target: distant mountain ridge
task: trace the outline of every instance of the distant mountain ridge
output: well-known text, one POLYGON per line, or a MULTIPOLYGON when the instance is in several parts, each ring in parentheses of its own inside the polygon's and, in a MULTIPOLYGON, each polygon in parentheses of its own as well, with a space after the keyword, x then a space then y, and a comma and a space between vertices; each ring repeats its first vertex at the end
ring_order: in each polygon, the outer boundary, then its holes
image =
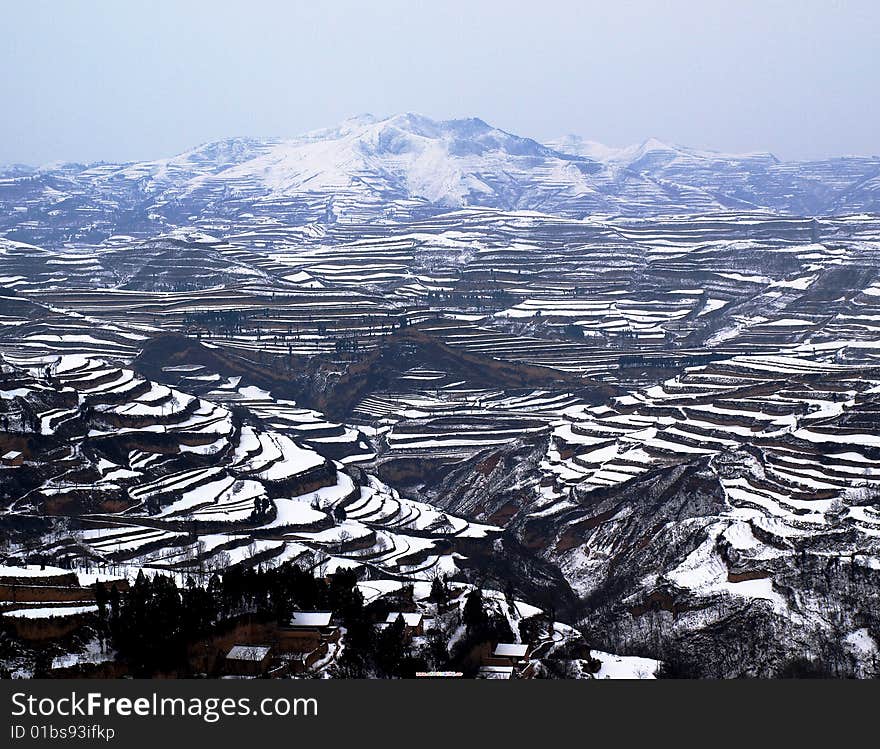
MULTIPOLYGON (((231 138, 207 143, 171 158, 123 164, 56 164, 34 169, 17 165, 0 169, 0 231, 71 210, 97 213, 113 225, 114 205, 134 227, 152 222, 177 225, 190 214, 231 218, 248 213, 294 224, 404 220, 467 206, 533 211, 573 218, 597 215, 650 216, 742 210, 805 216, 880 211, 880 157, 846 157, 804 162, 783 162, 770 153, 731 155, 674 146, 652 138, 637 146, 610 148, 573 135, 545 143, 504 131, 477 118, 439 121, 412 112, 385 118, 364 115, 293 138, 231 138)), ((122 222, 114 230, 129 231, 122 222)))

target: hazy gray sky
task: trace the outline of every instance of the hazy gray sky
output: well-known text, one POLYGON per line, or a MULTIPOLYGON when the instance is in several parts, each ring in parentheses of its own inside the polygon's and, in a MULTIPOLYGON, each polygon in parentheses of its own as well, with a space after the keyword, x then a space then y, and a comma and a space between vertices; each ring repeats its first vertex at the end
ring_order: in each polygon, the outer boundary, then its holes
POLYGON ((437 118, 477 116, 503 129, 541 140, 572 132, 617 146, 654 136, 671 142, 730 151, 770 150, 783 158, 880 153, 880 1, 708 0, 665 2, 606 0, 458 1, 378 0, 287 1, 51 2, 5 0, 0 10, 4 38, 0 50, 0 162, 42 163, 53 160, 133 160, 171 155, 202 142, 232 135, 293 135, 366 112, 381 115, 413 110, 437 118))

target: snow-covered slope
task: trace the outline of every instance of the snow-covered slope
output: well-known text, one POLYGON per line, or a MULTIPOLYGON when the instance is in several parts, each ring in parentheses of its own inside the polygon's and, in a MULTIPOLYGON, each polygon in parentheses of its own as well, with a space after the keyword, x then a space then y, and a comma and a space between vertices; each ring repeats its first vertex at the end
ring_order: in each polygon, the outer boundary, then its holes
POLYGON ((878 209, 875 177, 880 174, 880 159, 873 157, 844 157, 808 162, 784 162, 769 152, 730 154, 690 148, 650 138, 640 144, 617 148, 607 146, 572 134, 547 143, 551 148, 601 161, 606 167, 627 171, 657 182, 672 190, 674 186, 699 190, 725 206, 733 208, 761 208, 797 215, 836 213, 878 209))
POLYGON ((237 165, 259 157, 272 147, 273 141, 250 138, 230 138, 206 143, 170 158, 131 164, 110 175, 113 177, 141 181, 146 190, 155 191, 163 188, 174 187, 199 177, 222 172, 237 165))
POLYGON ((348 120, 336 127, 270 143, 252 157, 219 171, 200 174, 183 187, 183 194, 198 197, 228 187, 263 202, 288 199, 321 198, 336 220, 359 215, 379 198, 384 202, 412 200, 443 208, 480 205, 509 209, 541 207, 559 193, 571 198, 587 195, 592 202, 597 189, 589 177, 602 168, 589 158, 561 154, 532 140, 519 137, 493 127, 478 119, 436 121, 410 113, 379 120, 368 115, 348 120))
POLYGON ((523 179, 532 169, 546 163, 556 168, 560 163, 575 162, 589 169, 591 165, 581 158, 563 158, 536 142, 498 130, 477 119, 438 122, 413 114, 403 114, 382 121, 366 116, 349 120, 336 128, 314 132, 298 138, 282 141, 263 154, 221 173, 219 179, 253 178, 275 194, 287 195, 301 191, 346 188, 361 179, 368 188, 391 190, 407 196, 424 198, 432 202, 457 206, 464 204, 469 196, 493 196, 504 201, 503 193, 480 177, 487 172, 497 177, 502 169, 513 169, 523 179))
POLYGON ((104 239, 114 234, 151 235, 187 223, 193 215, 223 221, 243 217, 292 225, 349 223, 394 223, 424 218, 455 208, 473 207, 536 212, 578 219, 599 215, 646 217, 736 210, 761 211, 803 216, 880 211, 880 157, 848 157, 809 162, 782 162, 770 153, 731 155, 667 144, 653 138, 635 146, 612 148, 572 135, 547 144, 509 133, 476 118, 441 121, 410 113, 380 119, 366 115, 296 137, 268 139, 233 138, 207 143, 171 158, 127 164, 55 164, 33 169, 17 166, 0 170, 0 233, 35 244, 104 239))

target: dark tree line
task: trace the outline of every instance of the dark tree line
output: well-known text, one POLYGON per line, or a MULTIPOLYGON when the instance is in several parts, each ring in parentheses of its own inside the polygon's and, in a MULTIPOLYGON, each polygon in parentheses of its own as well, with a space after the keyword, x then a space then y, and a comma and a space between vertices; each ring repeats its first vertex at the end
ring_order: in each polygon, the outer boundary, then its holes
MULTIPOLYGON (((412 586, 406 586, 394 596, 384 596, 366 606, 354 571, 341 571, 327 578, 315 577, 312 572, 291 562, 271 569, 233 567, 211 577, 206 585, 200 585, 191 578, 180 588, 172 576, 157 574, 151 578, 140 572, 130 589, 123 591, 97 583, 95 587, 100 639, 110 644, 135 677, 148 677, 160 673, 192 674, 188 656, 194 645, 226 630, 231 622, 242 616, 252 616, 263 621, 289 622, 295 611, 323 610, 332 612, 334 622, 344 627, 344 650, 335 665, 337 675, 350 678, 414 676, 417 671, 450 670, 475 671, 474 653, 487 643, 510 640, 513 636, 507 618, 486 604, 479 588, 469 593, 460 618, 465 630, 450 654, 444 634, 434 628, 415 642, 402 617, 385 624, 389 611, 413 611, 412 586)), ((445 579, 439 578, 433 582, 429 600, 443 606, 454 598, 445 579)))
POLYGON ((121 592, 114 585, 108 590, 99 582, 95 587, 96 599, 101 627, 101 638, 110 642, 119 655, 128 665, 133 675, 143 677, 159 672, 186 669, 186 650, 187 644, 210 633, 217 620, 218 612, 214 598, 209 591, 199 587, 191 578, 183 589, 179 589, 173 577, 158 575, 150 579, 141 571, 129 591, 121 592))
POLYGON ((386 613, 380 609, 368 610, 356 585, 357 577, 354 572, 342 571, 325 580, 291 562, 272 569, 231 568, 221 575, 213 575, 206 586, 200 586, 191 577, 181 589, 173 577, 160 574, 150 578, 141 571, 129 590, 123 591, 97 583, 95 589, 101 639, 108 641, 135 676, 146 677, 161 672, 188 673, 187 650, 189 646, 220 631, 225 623, 243 615, 251 615, 266 621, 287 622, 296 610, 328 610, 345 629, 346 668, 352 676, 397 676, 416 668, 406 662, 410 655, 401 622, 378 633, 374 623, 386 613))

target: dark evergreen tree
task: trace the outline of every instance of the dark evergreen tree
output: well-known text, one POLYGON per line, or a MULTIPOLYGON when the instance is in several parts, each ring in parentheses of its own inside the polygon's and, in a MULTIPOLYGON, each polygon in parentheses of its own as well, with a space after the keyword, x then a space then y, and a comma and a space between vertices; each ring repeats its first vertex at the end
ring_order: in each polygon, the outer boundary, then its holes
POLYGON ((400 668, 402 660, 409 655, 407 644, 405 640, 405 624, 402 616, 398 616, 395 621, 381 630, 378 636, 376 646, 376 662, 381 674, 385 676, 400 676, 400 668))
POLYGON ((441 604, 445 604, 449 599, 449 591, 446 579, 438 575, 433 579, 428 600, 434 603, 441 604))
POLYGON ((468 633, 472 634, 481 632, 485 629, 488 623, 488 618, 485 609, 483 600, 482 591, 478 588, 476 588, 467 595, 462 614, 464 623, 467 629, 468 633))

